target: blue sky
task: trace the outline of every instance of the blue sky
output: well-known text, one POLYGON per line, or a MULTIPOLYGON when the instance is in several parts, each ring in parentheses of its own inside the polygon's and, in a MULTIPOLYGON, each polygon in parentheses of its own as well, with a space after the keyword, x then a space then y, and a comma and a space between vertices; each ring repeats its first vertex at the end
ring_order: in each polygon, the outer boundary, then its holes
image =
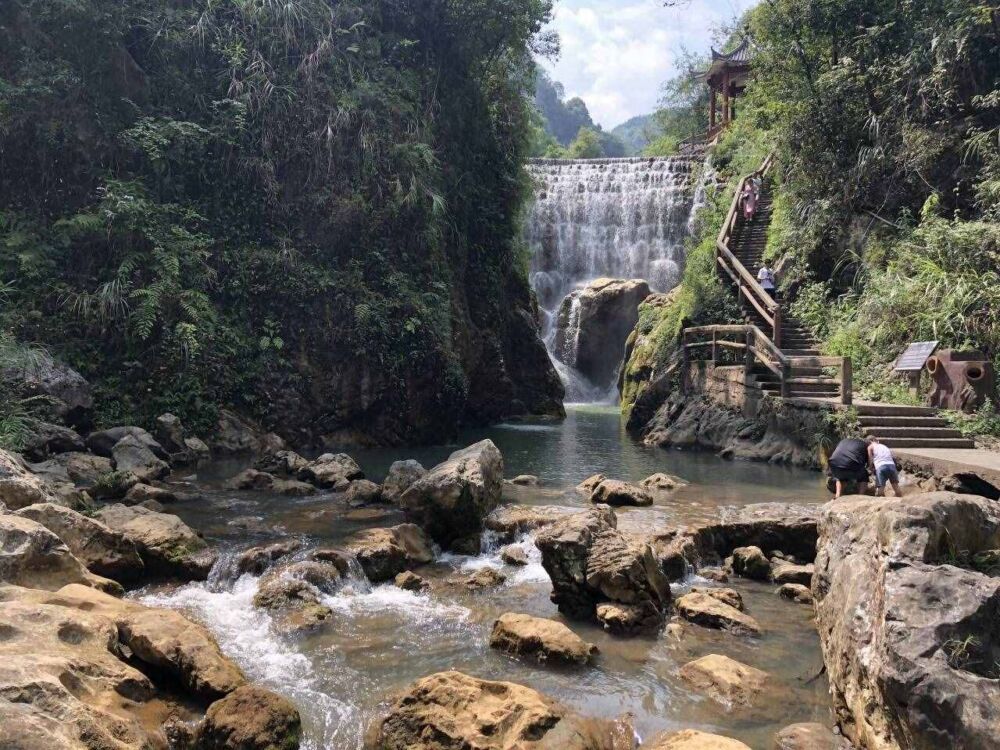
POLYGON ((562 52, 558 61, 542 61, 554 78, 565 86, 567 97, 580 96, 586 102, 595 121, 609 130, 633 116, 653 112, 659 97, 661 83, 677 72, 677 60, 682 49, 707 50, 712 40, 712 31, 755 4, 756 0, 691 0, 674 8, 665 8, 661 0, 555 0, 555 15, 551 27, 561 36, 562 52))

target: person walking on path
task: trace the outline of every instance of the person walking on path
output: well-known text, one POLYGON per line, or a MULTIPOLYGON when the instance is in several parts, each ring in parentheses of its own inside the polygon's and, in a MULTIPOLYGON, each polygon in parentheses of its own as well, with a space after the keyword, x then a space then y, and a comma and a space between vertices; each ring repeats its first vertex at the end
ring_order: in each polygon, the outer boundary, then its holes
POLYGON ((869 476, 868 468, 869 464, 868 445, 863 439, 849 438, 840 441, 829 460, 829 468, 835 483, 835 499, 839 499, 844 494, 862 494, 867 488, 869 476), (859 485, 863 486, 864 490, 859 490, 859 485))
POLYGON ((874 437, 868 437, 867 442, 868 466, 874 474, 876 481, 876 496, 884 496, 887 482, 891 484, 896 498, 902 496, 896 462, 891 450, 874 437))
POLYGON ((741 194, 741 199, 744 221, 749 222, 753 220, 756 211, 757 203, 757 198, 751 184, 745 183, 743 191, 741 194))
POLYGON ((763 289, 772 299, 776 299, 775 277, 773 272, 768 266, 766 262, 764 262, 757 274, 757 278, 763 289))

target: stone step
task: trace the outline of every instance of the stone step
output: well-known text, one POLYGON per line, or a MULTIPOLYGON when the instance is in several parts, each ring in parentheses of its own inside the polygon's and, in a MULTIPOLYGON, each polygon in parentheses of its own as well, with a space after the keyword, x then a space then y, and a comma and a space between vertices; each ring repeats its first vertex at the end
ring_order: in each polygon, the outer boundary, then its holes
POLYGON ((861 416, 858 421, 862 427, 884 427, 888 428, 905 427, 924 427, 929 428, 948 427, 949 423, 944 419, 939 417, 907 416, 861 416))
POLYGON ((818 349, 812 348, 801 349, 785 348, 783 344, 781 348, 782 353, 787 357, 793 358, 796 357, 819 357, 820 353, 818 349))
POLYGON ((964 438, 946 439, 939 439, 931 438, 927 439, 913 438, 886 438, 882 443, 891 449, 922 448, 975 449, 975 444, 973 440, 964 438))
POLYGON ((897 416, 922 417, 933 417, 938 416, 938 412, 935 408, 895 404, 860 404, 855 407, 859 416, 864 417, 874 416, 883 417, 897 416))
POLYGON ((889 438, 952 439, 965 437, 958 430, 948 427, 896 427, 879 425, 875 426, 864 427, 863 431, 865 435, 881 438, 889 438))

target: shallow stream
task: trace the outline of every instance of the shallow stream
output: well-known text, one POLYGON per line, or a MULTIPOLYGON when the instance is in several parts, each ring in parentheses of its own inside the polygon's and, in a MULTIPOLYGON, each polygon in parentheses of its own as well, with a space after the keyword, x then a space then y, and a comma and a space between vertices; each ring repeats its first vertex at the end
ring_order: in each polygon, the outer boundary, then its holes
MULTIPOLYGON (((515 611, 561 619, 549 598, 550 584, 530 537, 521 540, 532 562, 525 568, 504 567, 494 549, 476 558, 448 555, 418 572, 433 583, 430 592, 415 594, 387 585, 372 587, 357 579, 324 601, 336 613, 332 625, 305 639, 287 639, 272 632, 268 614, 251 606, 257 580, 251 576, 140 591, 147 603, 183 609, 213 630, 223 648, 252 678, 293 699, 304 716, 304 748, 356 750, 369 723, 384 712, 392 695, 424 675, 452 668, 480 677, 523 683, 566 702, 584 714, 612 718, 631 712, 639 736, 647 737, 663 729, 694 727, 738 738, 757 750, 770 750, 776 730, 797 720, 829 723, 830 711, 817 635, 810 620, 811 608, 778 599, 773 586, 740 581, 733 582, 765 633, 755 639, 689 626, 680 642, 664 633, 657 638, 615 639, 590 624, 568 623, 574 631, 601 648, 594 666, 579 671, 541 667, 494 652, 487 645, 493 621, 502 612, 515 611), (721 653, 771 673, 767 695, 756 708, 728 710, 690 690, 676 675, 681 664, 709 653, 721 653), (472 593, 460 583, 461 576, 487 564, 503 569, 509 580, 500 588, 472 593)), ((707 454, 672 452, 637 445, 624 434, 616 408, 575 407, 563 423, 509 424, 463 434, 461 446, 489 436, 504 453, 507 477, 528 473, 543 478, 540 487, 507 489, 509 502, 580 507, 587 503, 572 487, 598 471, 619 479, 638 480, 658 471, 680 475, 692 483, 651 508, 618 510, 620 529, 650 533, 679 523, 716 518, 728 507, 767 501, 818 503, 826 499, 819 475, 783 467, 725 461, 707 454)), ((185 479, 197 484, 204 498, 170 507, 222 550, 232 551, 291 536, 315 545, 334 545, 361 528, 393 525, 403 520, 396 510, 380 508, 352 509, 335 493, 298 498, 211 489, 246 466, 218 462, 185 479)), ((415 457, 428 467, 446 457, 459 444, 422 449, 353 451, 368 477, 379 482, 393 460, 415 457)))

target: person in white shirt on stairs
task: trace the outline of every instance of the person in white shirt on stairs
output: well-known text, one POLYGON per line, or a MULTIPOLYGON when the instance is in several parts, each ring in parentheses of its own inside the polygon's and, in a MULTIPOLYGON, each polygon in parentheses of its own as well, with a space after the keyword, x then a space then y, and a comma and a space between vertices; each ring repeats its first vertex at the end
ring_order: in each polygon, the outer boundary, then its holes
POLYGON ((763 289, 770 295, 772 299, 776 299, 775 277, 773 272, 765 262, 758 271, 757 278, 763 289))
POLYGON ((891 450, 875 437, 867 437, 868 448, 869 466, 872 470, 876 479, 876 496, 884 496, 887 482, 891 484, 896 497, 902 496, 896 462, 891 450))

